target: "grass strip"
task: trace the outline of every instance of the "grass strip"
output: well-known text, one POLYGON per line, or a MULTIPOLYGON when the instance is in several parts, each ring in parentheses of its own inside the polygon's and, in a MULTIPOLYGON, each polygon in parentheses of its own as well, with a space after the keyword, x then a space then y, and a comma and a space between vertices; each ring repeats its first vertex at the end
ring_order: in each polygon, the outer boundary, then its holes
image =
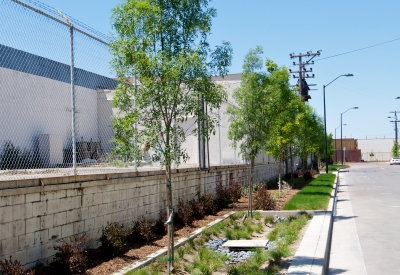
POLYGON ((334 172, 338 171, 338 169, 344 168, 348 168, 351 166, 347 165, 333 164, 332 164, 328 166, 328 171, 330 172, 334 172))
POLYGON ((317 178, 313 180, 291 199, 283 208, 283 210, 324 210, 327 208, 329 201, 334 182, 335 176, 334 174, 320 174, 317 178))

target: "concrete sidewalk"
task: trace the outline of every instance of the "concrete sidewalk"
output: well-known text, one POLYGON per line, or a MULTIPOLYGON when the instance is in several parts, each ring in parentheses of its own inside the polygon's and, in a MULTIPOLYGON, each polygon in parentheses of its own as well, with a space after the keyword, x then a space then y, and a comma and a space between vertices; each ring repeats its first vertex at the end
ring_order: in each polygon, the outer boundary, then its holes
POLYGON ((355 219, 347 185, 342 173, 338 173, 339 181, 337 196, 336 213, 334 217, 333 224, 332 238, 329 265, 329 275, 342 274, 366 275, 367 273, 359 239, 357 231, 355 219))

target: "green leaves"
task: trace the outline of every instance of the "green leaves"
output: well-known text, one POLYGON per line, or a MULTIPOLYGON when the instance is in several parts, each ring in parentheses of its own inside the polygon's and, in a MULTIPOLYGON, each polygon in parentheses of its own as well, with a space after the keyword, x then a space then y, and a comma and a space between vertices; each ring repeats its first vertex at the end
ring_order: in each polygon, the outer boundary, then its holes
POLYGON ((212 51, 207 42, 207 36, 210 32, 212 18, 216 16, 216 10, 208 7, 208 0, 127 0, 113 9, 112 24, 117 34, 109 47, 114 57, 111 63, 118 75, 120 81, 112 104, 120 111, 114 120, 116 151, 130 158, 144 152, 143 148, 154 150, 153 159, 167 166, 174 161, 178 164, 189 157, 180 145, 186 140, 186 132, 182 125, 190 117, 195 117, 196 122, 201 122, 202 128, 201 135, 207 138, 213 133, 218 119, 213 111, 219 108, 222 101, 226 99, 226 93, 223 87, 211 81, 211 75, 226 75, 231 62, 232 48, 228 42, 224 42, 212 51), (138 78, 138 86, 134 87, 131 80, 134 75, 138 78), (204 113, 204 106, 198 103, 202 100, 207 104, 208 113, 204 113))

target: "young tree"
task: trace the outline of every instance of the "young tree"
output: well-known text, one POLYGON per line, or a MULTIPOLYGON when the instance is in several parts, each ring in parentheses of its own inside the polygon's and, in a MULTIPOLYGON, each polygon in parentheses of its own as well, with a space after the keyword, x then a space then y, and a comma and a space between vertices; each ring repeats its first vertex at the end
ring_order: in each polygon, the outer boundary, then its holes
MULTIPOLYGON (((315 152, 319 152, 319 149, 323 148, 323 156, 325 153, 324 130, 322 120, 309 105, 305 105, 303 109, 299 116, 299 121, 300 125, 298 135, 296 139, 297 149, 297 154, 301 159, 306 160, 311 154, 315 152)), ((332 145, 332 140, 330 142, 332 145)), ((328 143, 329 148, 329 140, 328 143)))
POLYGON ((396 142, 395 142, 392 148, 392 157, 399 157, 399 144, 396 142))
POLYGON ((263 65, 263 61, 261 56, 263 52, 262 47, 258 46, 254 49, 251 49, 246 55, 244 60, 241 86, 234 91, 233 96, 236 102, 237 106, 228 106, 228 110, 230 123, 228 134, 228 138, 232 141, 232 145, 236 148, 240 143, 240 151, 243 156, 250 161, 250 182, 249 205, 249 215, 252 216, 252 202, 253 176, 255 159, 262 149, 266 149, 267 127, 268 127, 267 120, 268 92, 266 88, 268 77, 266 73, 261 71, 263 65))
MULTIPOLYGON (((226 93, 222 87, 211 80, 211 75, 226 75, 231 62, 232 50, 230 44, 226 42, 211 51, 206 39, 210 31, 212 18, 216 16, 216 10, 208 7, 208 0, 127 0, 114 8, 112 18, 113 26, 117 34, 110 45, 114 58, 112 64, 118 75, 119 81, 113 102, 115 107, 121 111, 115 119, 115 132, 117 147, 132 159, 144 149, 154 148, 153 161, 159 161, 166 169, 165 175, 167 199, 167 213, 170 218, 173 212, 171 173, 171 164, 187 160, 188 155, 180 145, 185 141, 186 133, 179 123, 186 121, 189 116, 194 116, 202 128, 200 134, 207 139, 213 131, 219 118, 213 114, 226 97, 226 93), (137 87, 131 84, 129 77, 137 77, 140 83, 137 87), (204 113, 204 101, 210 113, 204 113), (136 122, 139 130, 133 126, 136 122)), ((168 273, 173 270, 173 228, 171 220, 168 227, 168 273)))
POLYGON ((293 145, 300 125, 298 119, 299 114, 304 105, 299 96, 298 97, 290 87, 289 80, 289 71, 284 67, 279 68, 272 60, 267 60, 266 64, 270 75, 270 81, 267 88, 270 93, 268 106, 269 128, 269 133, 267 139, 268 153, 272 155, 279 163, 279 192, 281 190, 282 161, 286 159, 288 147, 293 145))

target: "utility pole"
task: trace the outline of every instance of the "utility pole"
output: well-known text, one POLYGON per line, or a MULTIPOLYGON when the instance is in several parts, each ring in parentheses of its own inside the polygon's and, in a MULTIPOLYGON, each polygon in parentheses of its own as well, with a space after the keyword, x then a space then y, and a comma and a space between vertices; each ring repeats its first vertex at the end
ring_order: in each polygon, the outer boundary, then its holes
POLYGON ((390 121, 390 122, 394 122, 395 124, 395 143, 398 144, 398 133, 397 122, 400 122, 397 119, 397 112, 399 111, 393 111, 389 113, 393 113, 395 114, 395 118, 394 116, 395 120, 394 121, 390 121))
POLYGON ((306 66, 315 64, 314 63, 313 58, 317 56, 320 56, 321 52, 321 50, 320 50, 315 53, 311 51, 309 51, 305 54, 299 53, 301 54, 293 54, 295 53, 290 54, 290 59, 299 58, 299 63, 293 62, 294 66, 298 65, 300 70, 296 71, 292 71, 290 68, 288 72, 293 73, 293 78, 298 78, 299 94, 303 99, 303 100, 307 102, 311 97, 308 93, 309 90, 317 90, 315 89, 310 89, 309 86, 316 86, 316 84, 308 84, 305 79, 308 78, 314 78, 314 74, 310 75, 306 73, 308 72, 312 72, 312 68, 308 69, 307 70, 306 66), (303 61, 303 58, 304 56, 304 59, 308 59, 307 61, 303 61), (294 75, 297 74, 299 75, 294 75))

